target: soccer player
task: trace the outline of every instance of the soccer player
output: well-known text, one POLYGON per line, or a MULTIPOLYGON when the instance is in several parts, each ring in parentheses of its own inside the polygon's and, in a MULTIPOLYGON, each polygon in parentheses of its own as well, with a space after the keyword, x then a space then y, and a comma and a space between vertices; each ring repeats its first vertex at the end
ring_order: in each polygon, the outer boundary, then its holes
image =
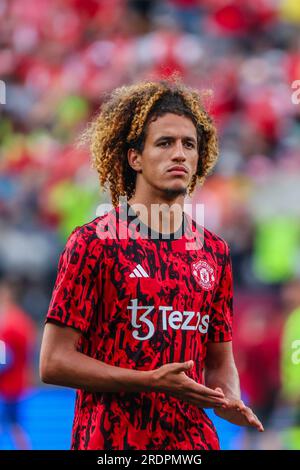
POLYGON ((59 261, 58 274, 46 321, 41 353, 41 377, 44 382, 76 388, 77 392, 71 449, 158 449, 219 449, 219 440, 214 426, 203 409, 212 407, 217 415, 237 425, 250 425, 263 432, 262 423, 240 399, 239 379, 232 352, 232 276, 229 249, 226 242, 194 221, 184 210, 184 195, 191 194, 197 182, 202 183, 216 162, 218 153, 216 131, 211 119, 202 106, 200 95, 177 80, 154 81, 118 88, 109 97, 89 129, 92 156, 102 186, 109 186, 113 205, 111 210, 72 232, 59 261), (156 205, 162 205, 159 212, 151 216, 156 205), (120 196, 126 196, 127 202, 119 203, 120 196))

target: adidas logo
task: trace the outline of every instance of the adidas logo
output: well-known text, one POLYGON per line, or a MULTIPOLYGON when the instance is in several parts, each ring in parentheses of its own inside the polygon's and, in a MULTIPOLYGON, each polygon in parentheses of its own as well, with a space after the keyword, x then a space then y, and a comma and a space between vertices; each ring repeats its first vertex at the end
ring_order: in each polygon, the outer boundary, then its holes
POLYGON ((142 277, 146 278, 150 276, 147 273, 140 264, 138 264, 129 276, 131 278, 138 277, 142 277))

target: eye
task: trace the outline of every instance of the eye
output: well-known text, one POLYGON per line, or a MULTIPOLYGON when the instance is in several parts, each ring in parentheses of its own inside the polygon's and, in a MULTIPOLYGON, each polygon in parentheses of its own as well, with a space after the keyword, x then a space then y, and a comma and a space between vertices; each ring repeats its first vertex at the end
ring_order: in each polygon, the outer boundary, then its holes
POLYGON ((162 147, 166 147, 171 143, 168 141, 163 141, 158 144, 158 145, 162 147))
POLYGON ((185 146, 189 149, 193 149, 195 148, 195 144, 192 142, 185 142, 185 146))

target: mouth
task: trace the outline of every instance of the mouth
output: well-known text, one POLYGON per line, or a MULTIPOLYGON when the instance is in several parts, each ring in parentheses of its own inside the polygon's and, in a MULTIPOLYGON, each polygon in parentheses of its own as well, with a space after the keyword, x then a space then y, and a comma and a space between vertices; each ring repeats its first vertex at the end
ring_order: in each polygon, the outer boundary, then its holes
POLYGON ((188 174, 188 170, 183 166, 178 165, 174 166, 173 166, 167 170, 167 173, 169 173, 175 176, 176 175, 178 175, 179 176, 188 174))

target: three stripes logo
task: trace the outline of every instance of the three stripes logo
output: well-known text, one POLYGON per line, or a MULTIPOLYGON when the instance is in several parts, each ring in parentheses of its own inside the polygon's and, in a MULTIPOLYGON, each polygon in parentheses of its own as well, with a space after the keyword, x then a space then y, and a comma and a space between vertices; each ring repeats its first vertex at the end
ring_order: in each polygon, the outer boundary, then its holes
POLYGON ((139 277, 148 278, 149 276, 142 266, 139 264, 138 264, 129 276, 131 278, 139 277))

